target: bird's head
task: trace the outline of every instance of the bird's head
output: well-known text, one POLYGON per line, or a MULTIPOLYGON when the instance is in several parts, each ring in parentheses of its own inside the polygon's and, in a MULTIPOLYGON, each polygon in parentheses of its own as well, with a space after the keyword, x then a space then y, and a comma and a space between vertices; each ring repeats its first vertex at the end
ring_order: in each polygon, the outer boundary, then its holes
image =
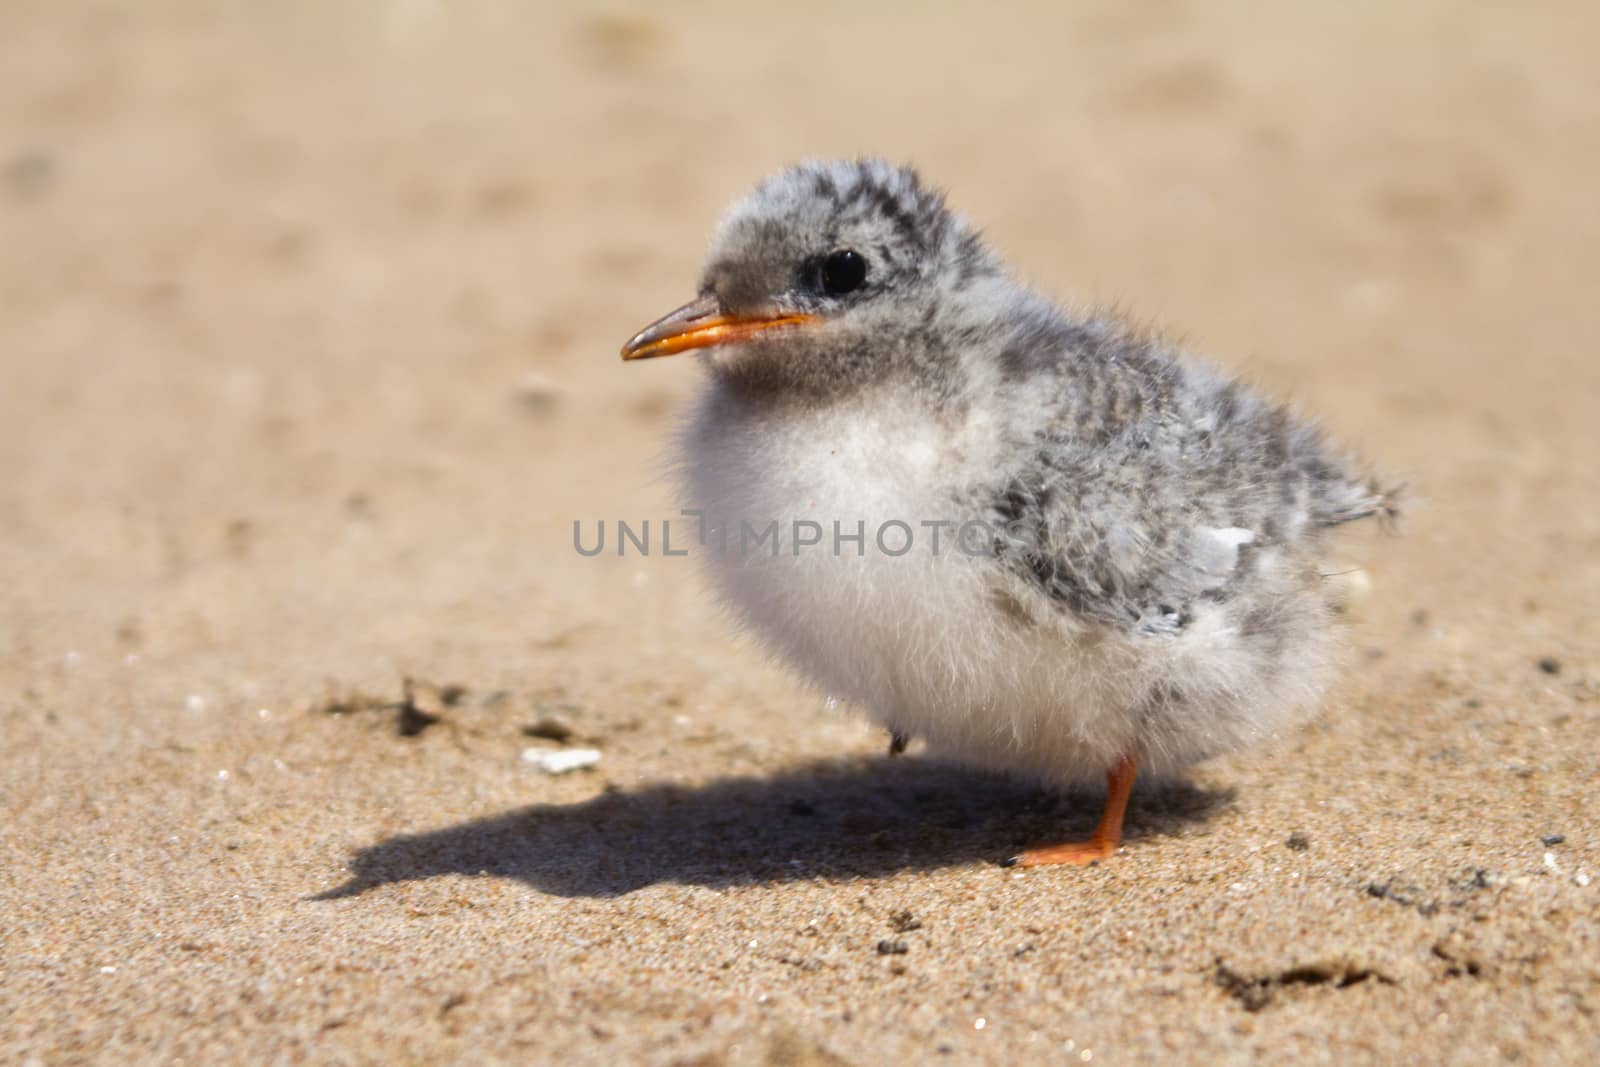
POLYGON ((929 345, 908 343, 953 311, 976 282, 998 276, 998 269, 972 229, 946 209, 941 194, 922 185, 914 171, 874 160, 806 163, 769 178, 730 210, 717 232, 701 278, 699 298, 645 327, 621 349, 624 360, 635 360, 701 349, 714 373, 730 379, 815 392, 833 392, 904 369, 935 374, 935 352, 929 345))

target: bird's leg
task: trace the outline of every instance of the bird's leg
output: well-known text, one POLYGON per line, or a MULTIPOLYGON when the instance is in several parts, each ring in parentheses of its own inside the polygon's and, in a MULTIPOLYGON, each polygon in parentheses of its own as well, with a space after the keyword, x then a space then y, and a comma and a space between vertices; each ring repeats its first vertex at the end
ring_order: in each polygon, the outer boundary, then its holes
POLYGON ((892 730, 887 755, 891 758, 898 756, 906 750, 909 740, 907 736, 897 730, 892 730))
POLYGON ((1137 763, 1132 756, 1123 756, 1107 774, 1108 797, 1100 822, 1087 840, 1031 849, 1007 860, 1003 865, 1027 867, 1060 864, 1083 865, 1107 858, 1115 853, 1120 843, 1124 818, 1131 789, 1137 773, 1137 763))

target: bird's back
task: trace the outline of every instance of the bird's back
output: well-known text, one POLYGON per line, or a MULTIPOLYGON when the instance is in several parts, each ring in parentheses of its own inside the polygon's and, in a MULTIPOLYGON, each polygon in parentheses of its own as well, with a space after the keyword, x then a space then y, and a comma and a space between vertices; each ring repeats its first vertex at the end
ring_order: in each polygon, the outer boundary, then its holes
POLYGON ((1261 564, 1305 563, 1320 554, 1325 528, 1368 516, 1392 514, 1393 497, 1353 471, 1312 426, 1233 380, 1181 358, 1172 348, 1109 319, 1056 321, 1015 342, 1015 350, 1031 353, 1026 365, 1001 353, 1009 393, 1027 393, 1027 400, 1002 396, 1003 409, 1019 414, 1011 431, 1022 439, 1017 462, 986 489, 995 523, 1006 532, 999 554, 1044 597, 1065 610, 1108 624, 1151 634, 1176 632, 1193 619, 1198 602, 1247 594, 1261 564))

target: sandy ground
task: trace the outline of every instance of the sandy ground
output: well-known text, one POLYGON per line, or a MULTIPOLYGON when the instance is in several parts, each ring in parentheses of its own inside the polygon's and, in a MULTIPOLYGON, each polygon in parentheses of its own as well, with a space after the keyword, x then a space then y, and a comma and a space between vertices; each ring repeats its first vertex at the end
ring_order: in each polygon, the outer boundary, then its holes
POLYGON ((1600 17, 1591 5, 1480 12, 1459 3, 1267 6, 1157 3, 862 15, 849 6, 544 9, 521 3, 6 3, 0 15, 0 1061, 279 1060, 753 1064, 916 1062, 1592 1062, 1600 1043, 1600 653, 1600 384, 1596 173, 1600 173, 1600 17), (1414 489, 1419 502, 1401 538, 1356 532, 1342 550, 1372 581, 1349 630, 1350 664, 1322 720, 1269 746, 1197 767, 1187 786, 1136 795, 1126 849, 1101 868, 1013 873, 994 864, 1019 845, 1088 828, 1097 803, 882 754, 883 738, 762 660, 706 601, 689 560, 576 556, 571 522, 669 516, 660 449, 699 372, 685 361, 622 367, 615 348, 638 325, 686 297, 716 213, 756 178, 796 157, 860 152, 918 161, 1030 279, 1059 296, 1126 305, 1320 419, 1414 489), (549 715, 603 755, 593 771, 551 778, 519 757, 549 715), (406 675, 454 689, 397 707, 406 675))

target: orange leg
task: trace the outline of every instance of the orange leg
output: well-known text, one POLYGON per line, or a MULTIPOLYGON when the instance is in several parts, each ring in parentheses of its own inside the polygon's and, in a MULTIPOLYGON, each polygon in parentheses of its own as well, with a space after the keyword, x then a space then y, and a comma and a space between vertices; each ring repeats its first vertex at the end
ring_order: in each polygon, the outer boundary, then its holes
POLYGON ((1061 864, 1084 865, 1108 858, 1118 850, 1128 800, 1137 772, 1137 762, 1131 757, 1124 756, 1107 774, 1108 795, 1105 808, 1098 826, 1087 840, 1031 849, 1006 861, 1003 865, 1027 867, 1061 864))

